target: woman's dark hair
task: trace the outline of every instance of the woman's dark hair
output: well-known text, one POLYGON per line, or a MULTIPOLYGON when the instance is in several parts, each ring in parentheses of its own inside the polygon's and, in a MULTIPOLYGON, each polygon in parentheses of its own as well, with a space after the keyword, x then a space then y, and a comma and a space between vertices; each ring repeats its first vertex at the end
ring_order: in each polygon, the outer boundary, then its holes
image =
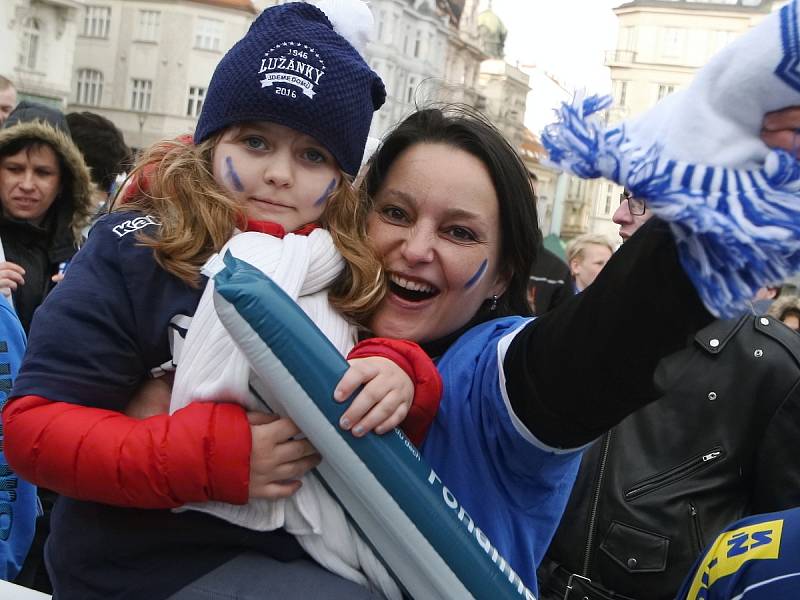
POLYGON ((527 298, 527 287, 532 265, 535 260, 540 240, 534 193, 528 171, 515 151, 496 128, 482 115, 469 107, 448 105, 444 107, 421 109, 411 115, 389 133, 368 163, 362 187, 369 201, 376 196, 395 160, 407 149, 419 143, 441 143, 463 150, 480 160, 489 171, 499 202, 500 230, 500 268, 508 270, 509 284, 507 290, 498 300, 494 316, 519 315, 532 315, 527 298))

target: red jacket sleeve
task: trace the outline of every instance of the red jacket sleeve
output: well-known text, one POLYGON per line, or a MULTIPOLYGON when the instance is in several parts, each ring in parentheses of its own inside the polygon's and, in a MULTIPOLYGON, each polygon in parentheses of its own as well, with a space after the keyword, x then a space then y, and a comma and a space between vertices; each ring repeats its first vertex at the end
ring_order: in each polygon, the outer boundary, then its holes
POLYGON ((53 401, 37 396, 21 396, 7 403, 2 414, 6 457, 15 472, 28 481, 73 498, 127 507, 162 509, 175 507, 186 503, 214 500, 243 505, 248 499, 251 433, 243 407, 228 403, 193 403, 171 415, 161 415, 139 420, 114 411, 53 401))
POLYGON ((412 442, 417 446, 421 445, 438 410, 442 389, 441 377, 434 363, 418 345, 410 341, 385 338, 371 338, 358 343, 348 355, 348 359, 362 358, 374 356, 380 356, 393 361, 406 372, 415 384, 414 401, 405 419, 400 426, 412 442))

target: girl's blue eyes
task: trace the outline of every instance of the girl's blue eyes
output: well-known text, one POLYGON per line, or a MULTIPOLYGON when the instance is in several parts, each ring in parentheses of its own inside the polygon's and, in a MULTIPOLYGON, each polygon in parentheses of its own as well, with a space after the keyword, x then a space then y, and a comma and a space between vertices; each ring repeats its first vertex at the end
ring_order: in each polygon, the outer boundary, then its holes
POLYGON ((252 149, 258 150, 262 149, 266 147, 264 140, 258 137, 253 136, 249 136, 244 139, 245 145, 252 149))
MULTIPOLYGON (((266 150, 268 146, 267 142, 262 138, 257 136, 248 136, 242 139, 248 149, 260 151, 266 150)), ((309 161, 316 164, 327 163, 327 156, 322 151, 312 148, 306 150, 302 153, 304 158, 309 161)))
POLYGON ((306 151, 305 155, 308 160, 315 163, 323 163, 327 160, 325 155, 321 152, 315 149, 311 149, 306 151))

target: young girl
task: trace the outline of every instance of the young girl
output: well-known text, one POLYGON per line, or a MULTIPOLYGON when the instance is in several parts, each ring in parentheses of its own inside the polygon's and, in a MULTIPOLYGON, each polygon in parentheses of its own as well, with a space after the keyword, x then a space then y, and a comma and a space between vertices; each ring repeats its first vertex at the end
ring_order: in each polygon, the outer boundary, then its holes
MULTIPOLYGON (((251 499, 277 499, 297 494, 299 476, 318 463, 320 457, 290 421, 241 407, 251 398, 229 393, 243 382, 223 380, 228 371, 214 356, 230 357, 208 344, 211 357, 200 357, 208 339, 201 336, 204 285, 200 270, 211 256, 225 249, 246 260, 261 261, 294 286, 296 294, 325 294, 342 313, 352 318, 366 317, 383 295, 383 274, 364 242, 365 232, 351 230, 358 204, 349 182, 359 167, 372 113, 386 97, 382 82, 318 8, 301 2, 266 9, 216 68, 192 144, 182 141, 160 144, 145 157, 126 203, 97 223, 66 277, 37 315, 30 339, 30 352, 18 379, 14 399, 4 417, 8 460, 22 476, 63 494, 55 509, 45 557, 59 598, 165 598, 214 569, 228 567, 238 580, 249 581, 250 571, 240 562, 255 556, 258 572, 268 571, 272 559, 292 562, 310 573, 305 580, 348 597, 366 596, 368 590, 316 568, 279 519, 261 532, 194 511, 175 513, 164 509, 211 501, 243 505, 251 499), (178 374, 175 392, 184 391, 181 403, 196 398, 236 402, 193 402, 171 414, 138 419, 122 414, 147 376, 199 365, 205 359, 214 372, 199 370, 204 388, 197 391, 178 374), (298 248, 305 251, 303 269, 293 259, 298 248), (304 272, 303 283, 292 282, 291 273, 304 272), (342 266, 331 240, 346 261, 342 266)), ((412 387, 398 366, 380 356, 357 362, 345 379, 367 384, 345 415, 343 427, 361 435, 372 428, 384 432, 407 416, 412 387)), ((397 360, 431 399, 438 397, 436 369, 410 346, 387 341, 377 354, 397 360)), ((360 556, 342 569, 349 575, 366 568, 360 556)))

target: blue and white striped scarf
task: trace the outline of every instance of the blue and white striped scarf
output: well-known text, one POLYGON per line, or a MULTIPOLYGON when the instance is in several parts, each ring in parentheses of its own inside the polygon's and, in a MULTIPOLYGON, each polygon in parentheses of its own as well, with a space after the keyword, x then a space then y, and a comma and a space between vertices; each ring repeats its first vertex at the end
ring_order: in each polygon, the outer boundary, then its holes
POLYGON ((606 128, 599 113, 611 105, 610 97, 578 97, 558 110, 559 122, 546 127, 542 140, 554 165, 584 178, 604 177, 627 187, 634 195, 647 199, 648 209, 670 223, 676 238, 681 262, 707 308, 718 317, 732 317, 747 307, 759 286, 782 281, 800 271, 800 162, 783 150, 770 150, 759 138, 764 113, 800 104, 800 26, 797 0, 791 2, 713 57, 685 90, 670 95, 636 120, 606 128))

